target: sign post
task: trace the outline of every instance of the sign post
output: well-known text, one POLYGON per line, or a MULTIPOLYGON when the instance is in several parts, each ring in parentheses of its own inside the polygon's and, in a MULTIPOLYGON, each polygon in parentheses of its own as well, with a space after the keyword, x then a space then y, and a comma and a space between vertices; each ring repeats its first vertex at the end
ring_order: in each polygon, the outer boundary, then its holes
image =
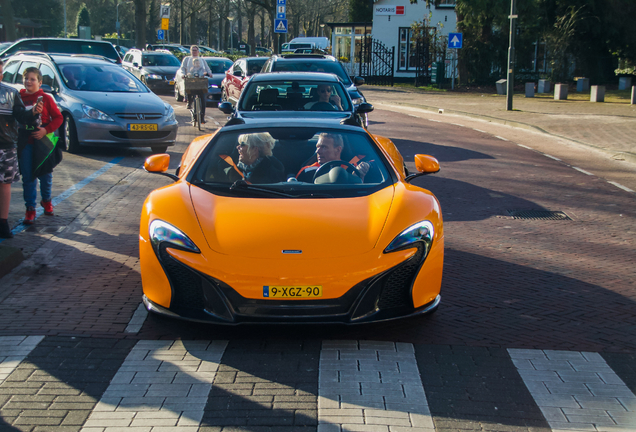
POLYGON ((463 47, 463 33, 449 33, 448 38, 448 49, 454 49, 454 52, 452 66, 452 90, 454 90, 455 78, 456 69, 457 57, 458 50, 463 47))
POLYGON ((276 18, 274 21, 274 32, 279 34, 278 36, 277 51, 279 54, 281 51, 281 43, 280 34, 287 34, 288 32, 288 22, 286 18, 286 0, 277 0, 276 5, 276 18))
POLYGON ((511 0, 510 25, 509 45, 508 56, 507 85, 507 110, 513 110, 513 100, 514 78, 514 61, 515 51, 514 44, 515 40, 514 38, 516 30, 516 18, 518 17, 515 13, 515 0, 511 0))

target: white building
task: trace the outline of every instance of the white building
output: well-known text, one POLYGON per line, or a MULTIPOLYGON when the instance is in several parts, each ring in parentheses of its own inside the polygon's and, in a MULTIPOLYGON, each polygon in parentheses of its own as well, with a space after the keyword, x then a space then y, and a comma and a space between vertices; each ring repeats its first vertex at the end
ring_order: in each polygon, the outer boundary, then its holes
POLYGON ((372 37, 386 45, 389 49, 394 46, 396 55, 395 68, 395 78, 415 77, 415 60, 414 45, 411 41, 411 25, 416 22, 420 22, 430 16, 429 25, 438 27, 437 35, 447 36, 449 33, 456 32, 457 20, 455 10, 455 0, 441 0, 439 6, 434 6, 431 0, 431 6, 427 9, 425 0, 420 0, 412 5, 409 0, 378 0, 374 2, 372 37))

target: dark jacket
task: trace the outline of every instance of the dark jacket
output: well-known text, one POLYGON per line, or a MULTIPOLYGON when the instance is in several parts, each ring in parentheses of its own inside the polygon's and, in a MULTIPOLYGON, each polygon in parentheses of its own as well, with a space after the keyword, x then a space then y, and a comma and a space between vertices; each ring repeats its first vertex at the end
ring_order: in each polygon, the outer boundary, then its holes
MULTIPOLYGON (((262 159, 247 177, 246 180, 253 184, 275 183, 280 182, 285 180, 284 172, 284 168, 281 162, 273 156, 269 156, 262 159)), ((235 168, 223 161, 224 166, 223 170, 226 174, 229 181, 234 182, 241 179, 242 177, 235 168)))
POLYGON ((17 90, 0 82, 0 149, 9 149, 17 147, 18 139, 18 122, 27 125, 32 125, 35 119, 32 110, 27 110, 24 105, 17 90))

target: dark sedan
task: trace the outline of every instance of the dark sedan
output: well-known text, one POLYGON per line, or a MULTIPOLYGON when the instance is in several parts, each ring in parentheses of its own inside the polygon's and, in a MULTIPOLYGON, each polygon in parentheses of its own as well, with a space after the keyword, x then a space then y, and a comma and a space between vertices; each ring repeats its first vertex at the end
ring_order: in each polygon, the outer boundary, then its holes
MULTIPOLYGON (((226 71, 231 67, 233 63, 230 59, 223 57, 202 57, 206 62, 210 68, 212 76, 208 78, 208 94, 206 99, 206 103, 218 103, 221 99, 222 89, 221 83, 225 77, 226 71)), ((175 76, 174 94, 177 101, 183 101, 185 94, 183 76, 182 70, 178 70, 175 76)))

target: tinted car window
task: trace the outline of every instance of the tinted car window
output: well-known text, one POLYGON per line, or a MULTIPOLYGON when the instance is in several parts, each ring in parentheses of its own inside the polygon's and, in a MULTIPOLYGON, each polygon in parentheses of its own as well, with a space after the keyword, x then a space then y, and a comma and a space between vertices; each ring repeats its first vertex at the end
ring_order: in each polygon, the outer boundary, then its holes
POLYGON ((129 62, 129 63, 133 61, 133 54, 129 53, 127 55, 126 53, 124 60, 122 61, 128 62, 129 62))
POLYGON ((291 71, 314 72, 319 72, 332 73, 336 75, 348 86, 351 84, 350 78, 342 66, 338 63, 331 61, 325 61, 315 62, 304 60, 293 60, 285 59, 287 60, 273 62, 272 67, 272 71, 291 71))
POLYGON ((148 66, 152 67, 157 66, 180 66, 179 60, 175 57, 171 55, 151 54, 142 54, 142 66, 148 66))
POLYGON ((42 84, 45 85, 49 85, 52 89, 56 89, 58 87, 55 79, 55 75, 53 71, 49 66, 45 64, 41 64, 40 67, 40 71, 42 75, 42 84))
POLYGON ((14 54, 20 51, 44 51, 43 43, 40 41, 31 41, 27 40, 23 41, 17 43, 16 45, 9 49, 4 53, 5 56, 14 54))
POLYGON ((255 167, 252 177, 247 179, 252 185, 267 184, 269 188, 303 198, 313 193, 329 194, 333 197, 365 195, 387 185, 392 181, 383 159, 367 134, 345 130, 330 130, 319 128, 269 128, 265 130, 234 131, 218 134, 208 151, 201 159, 192 177, 193 184, 203 187, 210 186, 210 192, 240 196, 247 196, 238 188, 229 188, 236 180, 234 165, 241 165, 238 147, 242 145, 248 145, 247 152, 255 144, 262 148, 271 146, 271 157, 268 150, 261 150, 261 155, 273 158, 265 164, 273 171, 259 178, 255 167), (317 175, 329 175, 322 181, 314 182, 315 169, 310 170, 312 175, 301 175, 301 171, 318 161, 313 157, 320 139, 323 143, 328 139, 341 143, 340 163, 333 163, 317 175), (370 165, 370 169, 363 178, 352 172, 359 161, 365 161, 370 165), (330 168, 335 168, 339 172, 329 178, 330 168))
POLYGON ((213 74, 214 73, 223 73, 230 68, 233 64, 231 60, 222 60, 206 58, 207 59, 205 59, 213 74))
POLYGON ((263 59, 258 59, 250 60, 249 59, 247 68, 248 70, 248 76, 251 76, 252 74, 260 72, 263 66, 267 60, 267 58, 261 58, 263 59))
POLYGON ((4 67, 3 77, 2 80, 3 82, 12 83, 19 65, 20 65, 20 61, 13 61, 9 63, 4 67))
POLYGON ((18 73, 16 74, 15 83, 23 84, 23 74, 25 69, 31 67, 37 67, 38 65, 34 62, 28 62, 24 61, 20 66, 18 70, 18 73))
POLYGON ((62 67, 62 73, 69 88, 76 90, 83 91, 116 92, 149 92, 146 88, 127 71, 115 65, 101 66, 77 64, 67 64, 62 67))
POLYGON ((243 111, 298 111, 302 110, 323 111, 341 111, 338 107, 326 102, 322 105, 316 105, 319 101, 319 86, 331 91, 332 96, 337 96, 342 107, 342 111, 352 111, 345 90, 340 83, 328 83, 312 81, 291 80, 287 81, 282 81, 251 82, 245 90, 239 109, 243 111))

